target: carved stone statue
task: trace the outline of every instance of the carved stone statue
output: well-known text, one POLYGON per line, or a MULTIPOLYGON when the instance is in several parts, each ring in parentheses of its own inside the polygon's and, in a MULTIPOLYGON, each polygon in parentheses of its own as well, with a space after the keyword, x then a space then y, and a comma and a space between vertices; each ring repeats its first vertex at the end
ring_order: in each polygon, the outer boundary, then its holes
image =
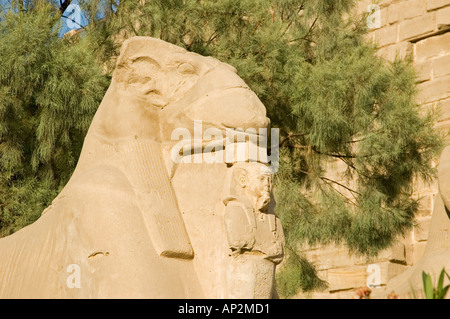
POLYGON ((224 198, 225 209, 224 218, 225 226, 228 242, 232 257, 229 261, 230 268, 228 274, 229 298, 272 298, 274 290, 273 283, 274 282, 275 266, 282 261, 284 253, 284 236, 279 218, 274 214, 271 196, 272 177, 267 167, 259 163, 237 163, 230 172, 229 195, 224 198))
MULTIPOLYGON (((175 162, 171 151, 180 141, 172 139, 174 131, 179 128, 186 128, 194 138, 186 138, 182 141, 187 148, 195 152, 205 146, 196 142, 198 133, 194 131, 194 120, 202 123, 200 135, 213 128, 221 133, 234 128, 267 128, 269 123, 264 106, 238 75, 233 67, 210 57, 205 57, 160 40, 146 37, 133 37, 124 42, 110 86, 95 116, 85 139, 79 161, 70 181, 36 222, 5 238, 0 239, 0 298, 219 298, 229 296, 227 280, 229 246, 227 235, 243 236, 232 226, 231 233, 225 231, 224 223, 225 206, 222 198, 227 176, 235 165, 219 161, 210 164, 175 162)), ((250 251, 258 251, 258 257, 269 261, 272 274, 274 266, 282 257, 282 252, 272 247, 269 242, 281 244, 281 227, 276 219, 267 213, 267 220, 254 219, 256 229, 250 251)), ((259 295, 253 293, 237 297, 271 297, 267 293, 259 295)), ((265 204, 242 201, 243 205, 256 205, 262 209, 265 204)), ((272 276, 264 290, 272 290, 272 276)), ((218 148, 208 150, 220 156, 222 151, 218 148)), ((238 278, 249 274, 235 273, 238 278)), ((235 201, 241 201, 239 190, 235 201)), ((258 282, 258 275, 251 280, 258 282)))
MULTIPOLYGON (((424 298, 422 278, 422 271, 429 273, 433 279, 433 284, 436 285, 441 269, 445 268, 446 272, 450 274, 450 147, 447 147, 443 152, 440 158, 440 162, 438 168, 438 178, 439 192, 436 196, 426 248, 422 258, 406 272, 392 279, 388 284, 386 288, 386 293, 394 292, 403 298, 412 298, 414 295, 419 298, 424 298)), ((450 298, 450 294, 447 294, 446 298, 450 298)))

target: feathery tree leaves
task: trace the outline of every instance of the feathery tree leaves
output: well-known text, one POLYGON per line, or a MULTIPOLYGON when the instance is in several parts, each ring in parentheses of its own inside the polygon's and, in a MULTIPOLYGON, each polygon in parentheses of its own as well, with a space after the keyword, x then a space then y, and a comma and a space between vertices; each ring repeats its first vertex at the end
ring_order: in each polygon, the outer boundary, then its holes
POLYGON ((104 75, 100 64, 96 60, 86 40, 61 39, 58 35, 58 26, 60 17, 53 6, 43 1, 36 1, 24 7, 22 2, 23 12, 15 10, 14 1, 10 9, 3 11, 0 17, 0 204, 0 235, 7 235, 36 220, 68 180, 76 164, 87 129, 108 85, 108 78, 104 75))

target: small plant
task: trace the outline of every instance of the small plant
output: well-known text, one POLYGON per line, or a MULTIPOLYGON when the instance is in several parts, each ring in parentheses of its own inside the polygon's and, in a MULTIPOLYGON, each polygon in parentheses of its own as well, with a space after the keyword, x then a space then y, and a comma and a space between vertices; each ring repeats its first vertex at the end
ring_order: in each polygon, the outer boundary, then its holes
POLYGON ((356 291, 357 296, 358 294, 359 299, 370 299, 371 289, 367 287, 363 287, 365 288, 361 288, 357 290, 356 291))
POLYGON ((426 299, 444 299, 450 287, 450 284, 444 287, 443 285, 444 283, 444 276, 445 274, 450 281, 450 276, 446 273, 445 268, 443 268, 440 274, 438 281, 437 287, 435 289, 433 286, 431 276, 423 271, 422 274, 423 283, 424 291, 426 299))
POLYGON ((396 292, 391 292, 387 297, 387 299, 397 299, 399 298, 398 294, 394 293, 396 292))

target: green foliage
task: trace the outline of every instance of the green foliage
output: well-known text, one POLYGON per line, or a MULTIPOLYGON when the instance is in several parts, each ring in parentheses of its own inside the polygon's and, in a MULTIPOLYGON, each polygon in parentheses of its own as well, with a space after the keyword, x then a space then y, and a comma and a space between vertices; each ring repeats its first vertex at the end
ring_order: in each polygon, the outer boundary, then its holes
POLYGON ((294 253, 290 253, 285 263, 284 270, 276 278, 277 291, 281 291, 284 297, 292 297, 299 291, 299 287, 303 291, 322 290, 326 288, 327 286, 326 282, 320 279, 317 275, 315 267, 303 256, 294 253))
POLYGON ((0 212, 0 236, 5 236, 35 221, 68 180, 74 168, 80 152, 83 140, 96 109, 106 89, 108 83, 86 40, 62 39, 58 36, 59 15, 54 7, 42 1, 28 4, 23 12, 16 12, 13 1, 11 10, 3 11, 0 17, 0 212))
POLYGON ((443 285, 444 283, 444 276, 445 274, 450 281, 450 276, 446 273, 445 268, 443 268, 440 273, 438 281, 437 286, 436 288, 433 287, 432 280, 431 276, 423 271, 422 274, 423 284, 425 296, 426 299, 444 299, 450 287, 450 284, 444 287, 443 285))
MULTIPOLYGON (((84 0, 79 2, 86 11, 91 22, 85 29, 83 38, 70 41, 58 40, 54 31, 57 20, 54 13, 31 9, 27 14, 12 14, 2 24, 0 43, 1 60, 0 65, 0 147, 2 204, 6 199, 21 203, 19 196, 27 197, 26 187, 35 188, 28 178, 35 177, 38 184, 44 180, 54 186, 39 188, 54 191, 63 184, 76 162, 83 135, 105 88, 105 77, 100 74, 99 64, 111 74, 123 39, 136 35, 156 37, 201 54, 213 56, 236 67, 239 73, 265 105, 273 127, 280 128, 281 167, 275 178, 274 193, 287 240, 287 261, 282 267, 277 280, 281 296, 293 296, 299 289, 308 290, 324 287, 313 266, 297 253, 303 245, 338 244, 346 245, 351 253, 375 257, 379 251, 390 246, 395 238, 413 225, 418 202, 411 197, 413 181, 420 178, 430 182, 436 172, 433 163, 442 149, 443 138, 433 127, 436 115, 432 113, 423 115, 419 105, 414 100, 416 92, 414 71, 409 60, 396 59, 392 64, 376 56, 376 47, 364 41, 366 32, 365 17, 354 17, 349 13, 356 1, 350 0, 222 0, 164 0, 144 1, 84 0), (348 169, 337 178, 329 175, 336 163, 342 163, 348 169), (106 14, 101 20, 94 20, 100 9, 106 14), (24 187, 22 192, 13 191, 12 184, 24 187)), ((4 203, 13 216, 26 209, 36 211, 52 197, 46 193, 40 206, 31 200, 16 207, 4 203)))

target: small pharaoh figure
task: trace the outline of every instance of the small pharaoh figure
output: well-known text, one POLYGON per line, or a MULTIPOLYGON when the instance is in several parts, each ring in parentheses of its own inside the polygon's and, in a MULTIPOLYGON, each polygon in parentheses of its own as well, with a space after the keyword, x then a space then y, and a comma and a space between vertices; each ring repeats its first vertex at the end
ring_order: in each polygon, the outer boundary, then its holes
POLYGON ((225 208, 224 219, 230 253, 228 272, 228 298, 254 298, 258 299, 274 297, 274 284, 275 266, 282 261, 284 254, 284 235, 279 218, 273 213, 274 203, 271 196, 272 176, 268 167, 263 164, 254 162, 252 163, 236 163, 231 169, 231 175, 229 181, 228 195, 224 199, 225 208))

